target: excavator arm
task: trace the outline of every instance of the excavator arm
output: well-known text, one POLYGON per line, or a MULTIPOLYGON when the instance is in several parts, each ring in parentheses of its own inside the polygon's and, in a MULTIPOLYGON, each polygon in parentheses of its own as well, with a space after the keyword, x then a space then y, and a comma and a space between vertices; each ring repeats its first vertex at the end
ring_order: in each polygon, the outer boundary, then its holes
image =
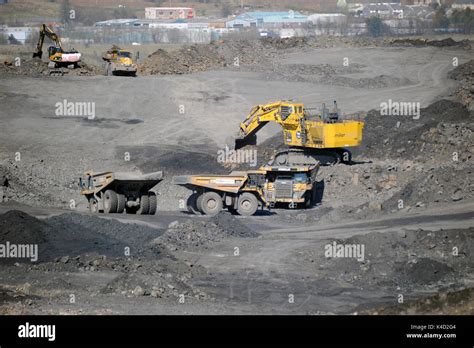
POLYGON ((33 53, 33 58, 37 57, 42 58, 42 53, 43 53, 42 49, 44 42, 45 37, 47 37, 52 41, 55 43, 56 47, 59 47, 61 52, 63 52, 63 48, 60 40, 58 35, 49 27, 44 24, 42 24, 39 34, 39 38, 36 49, 36 52, 33 53))
POLYGON ((244 121, 240 125, 239 133, 235 141, 235 149, 239 149, 248 145, 256 145, 256 133, 261 129, 269 122, 276 122, 283 126, 285 116, 288 117, 288 112, 282 112, 282 109, 286 109, 281 102, 270 103, 270 104, 254 106, 244 121))

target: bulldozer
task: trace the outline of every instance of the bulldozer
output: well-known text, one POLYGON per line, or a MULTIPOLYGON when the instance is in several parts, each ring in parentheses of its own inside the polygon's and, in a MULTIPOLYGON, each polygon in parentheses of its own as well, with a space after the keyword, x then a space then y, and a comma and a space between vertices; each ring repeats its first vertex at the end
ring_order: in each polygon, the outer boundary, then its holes
POLYGON ((315 203, 317 198, 316 177, 319 166, 263 166, 256 170, 244 171, 234 171, 227 175, 200 175, 178 176, 173 177, 172 184, 183 186, 193 191, 187 201, 187 208, 190 213, 208 215, 212 216, 216 215, 225 207, 232 213, 237 213, 244 216, 250 216, 255 214, 259 208, 273 207, 277 204, 287 204, 290 209, 298 206, 309 207, 315 203))
MULTIPOLYGON (((42 24, 40 29, 38 42, 36 48, 36 50, 33 54, 33 58, 37 57, 41 59, 43 54, 43 46, 45 37, 47 37, 55 44, 48 47, 49 69, 58 69, 68 67, 77 68, 78 64, 81 60, 81 53, 80 53, 74 49, 67 51, 63 48, 59 35, 52 29, 45 24, 42 24)), ((58 70, 49 72, 52 74, 61 74, 61 70, 58 70)))
POLYGON ((362 140, 362 133, 365 122, 353 120, 342 120, 336 101, 332 110, 323 105, 319 113, 312 115, 304 104, 290 101, 279 101, 268 104, 254 106, 244 121, 240 123, 240 129, 234 145, 236 150, 248 145, 256 145, 257 141, 256 133, 271 121, 280 125, 283 129, 284 144, 288 146, 288 149, 277 153, 271 163, 277 165, 313 165, 317 163, 324 165, 330 165, 338 163, 350 163, 352 159, 351 152, 346 148, 359 146, 362 140))
POLYGON ((106 76, 119 75, 132 76, 136 76, 137 70, 137 64, 134 63, 132 59, 132 55, 130 51, 124 50, 117 46, 113 45, 103 56, 102 58, 104 61, 104 73, 106 76))

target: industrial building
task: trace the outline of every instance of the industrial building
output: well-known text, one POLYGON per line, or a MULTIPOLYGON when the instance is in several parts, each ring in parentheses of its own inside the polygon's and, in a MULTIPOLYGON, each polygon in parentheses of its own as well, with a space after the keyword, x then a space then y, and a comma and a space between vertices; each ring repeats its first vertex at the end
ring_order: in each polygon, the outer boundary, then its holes
POLYGON ((148 19, 191 19, 195 17, 195 12, 193 8, 183 7, 149 7, 145 9, 145 18, 148 19))
POLYGON ((271 28, 300 26, 308 22, 308 17, 297 12, 291 10, 286 12, 247 12, 240 15, 226 23, 227 28, 257 27, 273 27, 271 28))

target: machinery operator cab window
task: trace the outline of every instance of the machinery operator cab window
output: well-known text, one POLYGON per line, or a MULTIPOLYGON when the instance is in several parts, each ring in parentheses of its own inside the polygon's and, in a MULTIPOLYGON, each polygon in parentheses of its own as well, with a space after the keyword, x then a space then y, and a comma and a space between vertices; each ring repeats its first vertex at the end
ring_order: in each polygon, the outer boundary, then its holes
POLYGON ((297 183, 308 183, 308 177, 306 173, 296 173, 293 177, 294 182, 297 183))
POLYGON ((129 52, 119 52, 119 55, 120 57, 131 58, 131 53, 129 52))

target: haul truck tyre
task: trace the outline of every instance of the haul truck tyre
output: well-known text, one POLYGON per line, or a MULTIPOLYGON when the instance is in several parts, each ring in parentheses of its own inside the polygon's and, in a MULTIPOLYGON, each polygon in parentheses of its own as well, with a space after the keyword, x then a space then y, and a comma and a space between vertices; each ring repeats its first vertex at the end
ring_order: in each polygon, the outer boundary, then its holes
POLYGON ((108 214, 115 213, 117 212, 118 202, 118 198, 116 192, 112 190, 107 190, 104 195, 103 200, 104 213, 108 214))
POLYGON ((144 215, 148 214, 149 210, 149 198, 147 194, 143 194, 140 198, 140 206, 136 213, 140 215, 144 215))
POLYGON ((122 214, 124 212, 125 208, 126 200, 125 201, 125 196, 123 194, 119 194, 118 192, 117 196, 118 200, 117 208, 117 212, 118 214, 122 214))
POLYGON ((148 193, 149 205, 149 209, 148 214, 151 215, 155 215, 157 208, 157 197, 155 193, 150 192, 148 193))
POLYGON ((195 192, 188 197, 187 202, 187 208, 188 212, 192 213, 196 215, 200 215, 201 213, 197 206, 197 200, 199 196, 199 194, 195 192))
POLYGON ((258 208, 258 201, 254 194, 246 192, 242 194, 241 194, 238 199, 237 210, 238 213, 243 216, 251 216, 255 214, 258 208))
POLYGON ((214 216, 216 215, 222 210, 223 206, 222 198, 218 193, 211 191, 210 191, 203 193, 200 206, 202 211, 205 215, 214 216))
POLYGON ((95 214, 98 213, 99 209, 98 208, 98 202, 96 198, 92 197, 89 200, 89 208, 90 212, 95 214))
POLYGON ((198 211, 202 214, 204 214, 203 210, 202 209, 202 204, 203 194, 198 194, 196 201, 196 207, 198 211))

